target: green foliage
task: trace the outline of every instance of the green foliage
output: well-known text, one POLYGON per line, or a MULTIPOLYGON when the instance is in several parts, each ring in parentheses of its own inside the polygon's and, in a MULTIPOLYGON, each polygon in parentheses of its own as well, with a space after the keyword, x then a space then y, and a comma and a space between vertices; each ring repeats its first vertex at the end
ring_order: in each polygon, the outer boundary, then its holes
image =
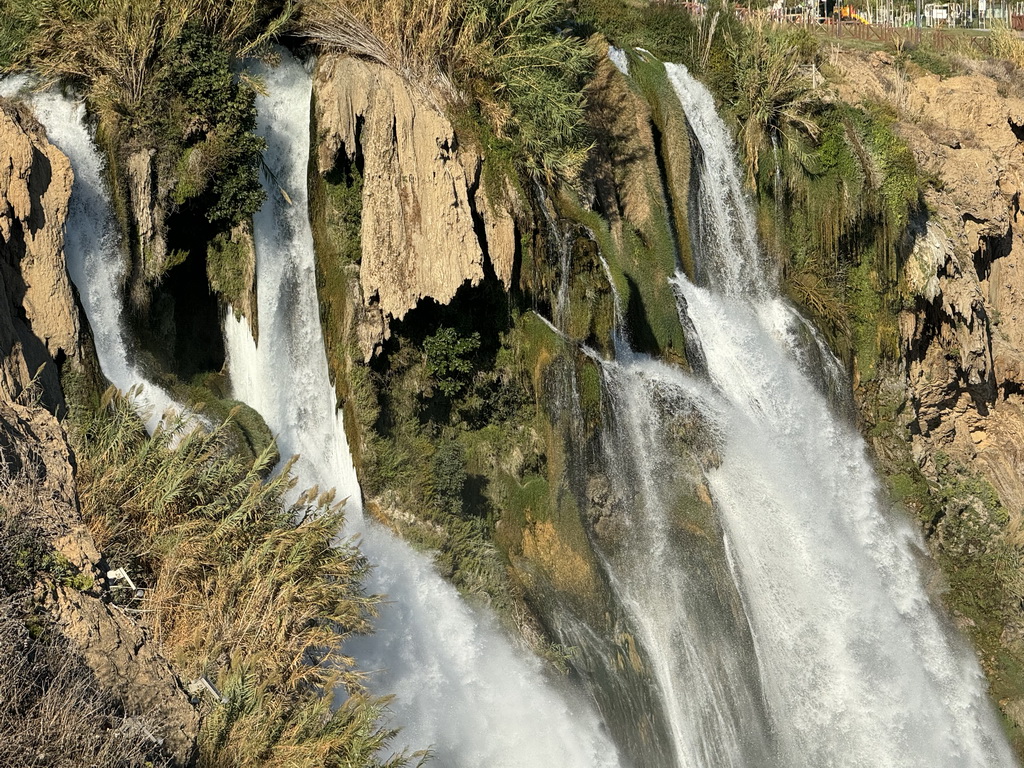
POLYGON ((916 162, 908 145, 892 130, 897 119, 891 110, 881 105, 870 105, 861 117, 861 125, 869 149, 881 178, 879 189, 888 224, 895 232, 902 232, 909 222, 909 212, 916 207, 920 194, 920 184, 916 162))
POLYGON ((208 243, 206 265, 209 284, 211 288, 221 294, 224 300, 236 307, 240 304, 246 289, 246 272, 248 260, 254 259, 250 244, 240 237, 233 239, 229 233, 219 233, 208 243))
POLYGON ((75 405, 69 431, 78 459, 82 512, 99 545, 112 560, 130 563, 137 581, 149 587, 142 606, 163 649, 187 675, 209 674, 228 696, 229 704, 217 706, 204 721, 200 745, 200 766, 370 766, 402 764, 404 756, 386 759, 378 755, 395 733, 376 725, 382 702, 361 698, 360 674, 339 650, 346 636, 366 630, 377 598, 364 595, 360 586, 368 565, 352 542, 338 541, 344 510, 314 488, 287 504, 283 499, 295 482, 287 470, 265 481, 274 455, 268 450, 252 462, 225 450, 226 424, 207 431, 180 423, 148 435, 126 401, 108 392, 98 411, 75 405), (326 694, 342 685, 355 695, 351 706, 332 711, 326 694))
POLYGON ((426 356, 426 367, 428 375, 442 393, 449 397, 456 395, 466 387, 473 368, 472 355, 480 348, 480 337, 477 331, 463 337, 455 328, 445 327, 425 339, 423 343, 423 350, 426 356))
POLYGON ((668 5, 640 3, 636 4, 622 0, 581 0, 575 4, 575 14, 581 23, 602 34, 616 46, 626 49, 642 47, 650 51, 661 60, 682 63, 690 67, 695 61, 693 43, 698 34, 698 21, 688 11, 668 5))
POLYGON ((858 108, 832 103, 818 107, 813 115, 820 128, 817 142, 806 137, 794 144, 781 144, 777 152, 765 153, 758 178, 761 224, 768 244, 781 254, 788 294, 819 323, 842 356, 855 358, 862 382, 873 380, 881 363, 899 357, 896 314, 901 302, 899 272, 908 225, 919 208, 921 179, 909 147, 894 130, 895 117, 879 104, 858 108))
POLYGON ((47 582, 86 592, 93 587, 92 576, 83 573, 49 544, 41 532, 4 508, 0 507, 0 595, 9 597, 29 591, 37 582, 47 582))
POLYGON ((728 54, 732 67, 732 82, 726 96, 740 124, 740 142, 748 172, 748 181, 753 182, 757 174, 761 152, 771 144, 772 139, 784 141, 792 146, 798 146, 800 133, 816 139, 820 128, 810 114, 819 99, 802 73, 802 68, 817 55, 817 40, 805 30, 784 30, 757 18, 743 28, 744 32, 728 39, 728 54))
POLYGON ((919 45, 911 49, 909 53, 909 60, 926 71, 944 78, 954 75, 954 67, 949 58, 930 47, 925 45, 919 45))
POLYGON ((363 179, 359 169, 353 164, 347 164, 344 170, 340 167, 333 170, 324 177, 324 185, 325 203, 324 210, 327 240, 325 244, 331 254, 343 264, 353 264, 358 265, 361 261, 361 224, 363 179))
POLYGON ((31 4, 22 3, 17 0, 0 0, 0 69, 8 69, 23 57, 31 36, 35 28, 36 20, 35 14, 31 4))
POLYGON ((449 436, 441 440, 435 450, 432 462, 432 475, 431 496, 434 504, 440 512, 459 516, 463 511, 463 493, 467 476, 465 462, 465 453, 460 443, 449 436))
POLYGON ((451 105, 459 106, 468 98, 470 111, 478 111, 496 136, 515 144, 520 165, 530 172, 571 179, 580 171, 590 144, 585 128, 583 80, 590 68, 591 52, 579 37, 557 34, 555 28, 566 19, 560 0, 388 0, 312 0, 304 6, 302 28, 310 38, 321 45, 379 61, 424 84, 451 105))
POLYGON ((153 130, 168 140, 160 146, 163 155, 178 156, 172 200, 179 205, 204 196, 200 207, 211 224, 227 229, 251 217, 262 205, 264 195, 259 176, 265 142, 253 133, 256 124, 255 91, 248 81, 241 80, 231 71, 232 57, 211 32, 195 24, 188 24, 168 47, 167 56, 175 65, 160 82, 153 104, 153 130))

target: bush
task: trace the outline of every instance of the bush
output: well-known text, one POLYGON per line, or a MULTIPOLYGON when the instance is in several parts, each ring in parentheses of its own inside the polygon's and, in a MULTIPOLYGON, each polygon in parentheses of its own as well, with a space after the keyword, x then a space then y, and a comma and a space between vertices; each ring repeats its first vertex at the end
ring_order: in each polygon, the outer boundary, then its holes
POLYGON ((378 598, 363 594, 360 584, 368 565, 352 542, 338 541, 344 511, 328 495, 311 488, 293 503, 283 501, 295 481, 286 470, 264 482, 272 461, 271 448, 254 461, 241 460, 225 451, 226 425, 190 432, 183 422, 149 436, 124 399, 110 391, 97 412, 75 405, 69 431, 78 459, 82 512, 100 547, 111 560, 134 563, 136 580, 149 587, 142 606, 163 649, 187 676, 209 675, 229 701, 206 716, 200 738, 201 766, 394 766, 405 762, 401 755, 385 759, 379 755, 395 733, 376 724, 385 702, 363 696, 358 672, 339 648, 348 635, 369 630, 369 619, 378 598), (330 692, 339 686, 350 694, 349 703, 332 711, 330 692))
POLYGON ((465 451, 456 439, 446 438, 441 440, 435 451, 432 463, 432 501, 439 512, 459 516, 463 513, 463 493, 467 477, 465 451))
POLYGON ((468 383, 473 367, 471 357, 480 346, 480 335, 476 331, 467 336, 462 336, 453 328, 448 327, 440 329, 433 335, 426 338, 423 343, 423 349, 426 356, 427 372, 432 380, 444 395, 451 397, 462 391, 468 383))
POLYGON ((265 141, 253 133, 256 125, 255 90, 248 81, 240 80, 231 70, 232 58, 208 30, 190 23, 168 49, 168 58, 177 63, 161 83, 151 107, 160 111, 153 116, 156 129, 166 140, 161 146, 180 144, 176 185, 171 198, 178 204, 200 197, 200 208, 213 225, 226 229, 251 217, 262 205, 264 194, 259 177, 265 141))
POLYGON ((759 18, 747 26, 743 34, 729 37, 728 52, 733 72, 733 81, 727 97, 740 124, 740 141, 748 173, 748 181, 753 182, 757 174, 760 154, 773 137, 794 145, 800 132, 815 139, 820 129, 809 113, 817 101, 810 84, 801 74, 801 68, 814 54, 816 47, 813 40, 806 31, 788 32, 776 28, 759 18))

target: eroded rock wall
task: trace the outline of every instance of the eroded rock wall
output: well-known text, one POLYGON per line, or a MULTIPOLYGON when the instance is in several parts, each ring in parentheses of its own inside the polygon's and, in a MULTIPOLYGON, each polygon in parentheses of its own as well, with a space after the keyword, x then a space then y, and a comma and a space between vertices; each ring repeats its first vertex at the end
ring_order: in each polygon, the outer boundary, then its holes
POLYGON ((935 75, 907 76, 888 55, 843 54, 837 61, 843 73, 839 94, 846 102, 889 102, 899 117, 896 129, 908 143, 922 172, 932 179, 924 194, 929 219, 916 225, 912 249, 904 269, 907 291, 915 303, 900 314, 904 382, 912 410, 910 428, 915 454, 929 476, 935 477, 934 456, 939 452, 976 469, 995 487, 1004 505, 1016 516, 1024 514, 1024 263, 1024 219, 1019 204, 1024 185, 1024 102, 996 79, 979 73, 943 79, 935 75))
POLYGON ((484 279, 488 261, 507 289, 511 281, 515 251, 515 229, 510 213, 501 206, 487 200, 480 183, 481 159, 475 151, 459 147, 451 123, 429 97, 387 67, 347 56, 325 55, 319 60, 314 78, 317 166, 322 175, 330 172, 339 161, 361 165, 363 178, 360 281, 364 311, 357 337, 366 360, 390 334, 389 321, 402 319, 424 297, 446 305, 463 284, 477 285, 484 279))
POLYGON ((46 140, 44 131, 26 111, 8 102, 0 102, 0 389, 16 398, 37 379, 44 401, 51 407, 63 407, 57 368, 65 359, 78 357, 80 327, 71 284, 64 265, 64 230, 73 179, 69 160, 46 140))

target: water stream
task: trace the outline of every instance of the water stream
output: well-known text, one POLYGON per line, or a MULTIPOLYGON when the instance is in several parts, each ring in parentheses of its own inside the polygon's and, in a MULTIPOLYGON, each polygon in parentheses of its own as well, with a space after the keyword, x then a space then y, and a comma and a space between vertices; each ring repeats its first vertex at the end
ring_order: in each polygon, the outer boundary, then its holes
POLYGON ((432 746, 435 765, 458 767, 585 768, 619 766, 615 751, 591 705, 577 691, 550 683, 536 658, 514 647, 486 614, 469 607, 437 572, 429 558, 361 516, 359 492, 326 363, 315 287, 313 246, 307 209, 306 178, 309 144, 310 77, 298 62, 285 55, 281 67, 262 71, 269 94, 258 99, 259 132, 268 142, 266 161, 288 193, 290 203, 271 186, 267 201, 254 220, 257 251, 259 344, 255 345, 245 323, 228 316, 225 330, 234 394, 260 412, 277 436, 282 455, 300 454, 295 470, 302 486, 336 487, 349 498, 349 533, 361 533, 363 551, 375 567, 366 589, 389 595, 373 634, 346 647, 364 669, 372 671, 371 687, 378 692, 397 694, 392 706, 395 724, 402 727, 401 741, 418 748, 432 746))
POLYGON ((732 142, 709 93, 680 66, 667 65, 668 74, 686 113, 698 145, 699 181, 691 206, 696 284, 681 273, 674 278, 680 309, 700 339, 706 372, 697 376, 638 356, 602 365, 611 412, 606 443, 612 469, 625 462, 618 491, 632 500, 624 556, 606 558, 614 587, 631 610, 652 664, 672 730, 677 765, 884 766, 1009 766, 1015 763, 985 692, 985 682, 973 653, 933 607, 922 580, 923 543, 910 519, 889 509, 858 432, 833 407, 820 383, 835 375, 828 353, 808 354, 820 342, 779 294, 775 276, 761 257, 732 142), (715 520, 703 523, 670 495, 672 486, 701 475, 714 502, 715 520), (706 436, 684 451, 697 466, 666 460, 660 446, 668 447, 674 433, 706 436))
POLYGON ((168 393, 150 381, 137 363, 126 333, 122 296, 128 268, 127 256, 105 184, 103 161, 94 144, 86 122, 85 105, 52 91, 32 92, 27 77, 17 76, 0 80, 0 97, 21 96, 29 102, 36 117, 46 128, 49 140, 70 158, 74 175, 65 239, 65 254, 69 275, 77 289, 90 326, 101 368, 106 378, 122 392, 133 392, 139 413, 144 415, 151 432, 165 415, 177 413, 180 409, 168 393))

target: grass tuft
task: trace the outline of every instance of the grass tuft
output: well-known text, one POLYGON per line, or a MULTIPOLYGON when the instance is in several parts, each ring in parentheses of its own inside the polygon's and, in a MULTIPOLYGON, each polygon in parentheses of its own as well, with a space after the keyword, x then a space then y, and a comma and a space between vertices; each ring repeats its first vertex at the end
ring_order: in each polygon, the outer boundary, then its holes
POLYGON ((97 410, 74 405, 68 431, 78 458, 82 514, 110 563, 126 566, 147 593, 140 606, 165 654, 188 676, 208 675, 228 699, 206 715, 200 740, 201 766, 400 766, 406 756, 382 757, 395 732, 377 724, 387 700, 368 699, 362 691, 361 676, 342 648, 345 637, 368 631, 378 597, 365 595, 360 587, 368 566, 353 542, 339 538, 344 514, 332 491, 309 490, 296 496, 288 468, 265 480, 275 460, 271 446, 252 461, 228 453, 229 421, 208 430, 189 429, 183 421, 148 435, 126 399, 109 391, 97 410), (329 692, 337 690, 349 703, 333 711, 329 692))

